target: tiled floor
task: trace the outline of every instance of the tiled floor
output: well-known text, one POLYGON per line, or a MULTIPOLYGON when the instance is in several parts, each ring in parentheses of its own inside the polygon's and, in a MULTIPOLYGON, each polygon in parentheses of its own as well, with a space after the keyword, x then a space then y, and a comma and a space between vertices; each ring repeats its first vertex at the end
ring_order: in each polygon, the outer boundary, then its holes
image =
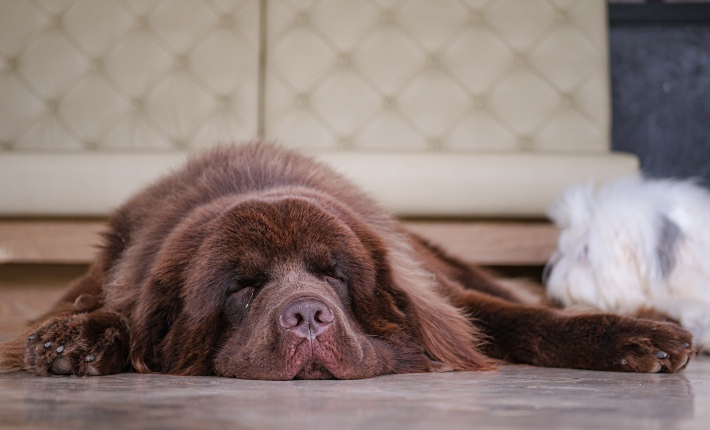
POLYGON ((274 382, 248 381, 210 377, 178 377, 126 374, 107 377, 37 377, 22 373, 0 375, 0 428, 92 428, 188 428, 201 430, 215 428, 316 429, 430 429, 444 430, 460 428, 529 429, 574 428, 617 429, 710 429, 710 357, 695 359, 684 373, 676 374, 625 374, 512 366, 504 366, 499 371, 390 376, 356 381, 308 381, 274 382))

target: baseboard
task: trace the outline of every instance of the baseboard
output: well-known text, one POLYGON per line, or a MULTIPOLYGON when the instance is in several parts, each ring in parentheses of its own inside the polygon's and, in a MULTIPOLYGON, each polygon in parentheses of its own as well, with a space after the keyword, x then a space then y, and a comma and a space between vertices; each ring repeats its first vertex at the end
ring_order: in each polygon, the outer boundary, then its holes
MULTIPOLYGON (((519 266, 545 264, 556 245, 558 230, 546 221, 478 221, 404 220, 406 227, 452 254, 471 262, 484 265, 519 266)), ((96 253, 96 246, 101 243, 99 234, 104 227, 104 221, 95 219, 84 220, 52 219, 48 220, 26 219, 0 220, 0 263, 39 264, 89 264, 96 253)))

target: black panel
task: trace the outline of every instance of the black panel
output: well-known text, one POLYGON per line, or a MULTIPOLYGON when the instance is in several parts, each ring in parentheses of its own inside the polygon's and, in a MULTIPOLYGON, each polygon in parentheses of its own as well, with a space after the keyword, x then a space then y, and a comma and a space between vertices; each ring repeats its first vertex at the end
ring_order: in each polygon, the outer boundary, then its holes
POLYGON ((675 3, 649 2, 641 4, 611 4, 609 7, 609 18, 612 25, 645 25, 652 24, 661 25, 666 24, 670 25, 685 24, 710 24, 710 4, 706 3, 675 3))
MULTIPOLYGON (((638 21, 612 22, 610 33, 613 104, 613 148, 617 150, 636 153, 640 157, 643 171, 653 177, 699 177, 710 186, 710 25, 700 25, 695 22, 681 22, 658 24, 647 21, 641 26, 638 21)), ((632 6, 641 9, 656 6, 664 6, 670 9, 680 6, 676 4, 647 4, 632 6)), ((709 5, 694 5, 706 10, 709 5)), ((611 5, 610 13, 619 6, 611 5)))

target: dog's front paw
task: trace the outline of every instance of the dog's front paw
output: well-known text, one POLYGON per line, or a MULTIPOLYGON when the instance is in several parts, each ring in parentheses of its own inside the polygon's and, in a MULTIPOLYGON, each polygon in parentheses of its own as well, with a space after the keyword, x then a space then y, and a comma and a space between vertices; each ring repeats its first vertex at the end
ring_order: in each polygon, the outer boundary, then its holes
POLYGON ((691 333, 678 325, 672 323, 641 320, 622 317, 608 326, 606 333, 602 337, 602 341, 608 341, 610 348, 601 347, 602 353, 608 356, 608 360, 600 359, 610 368, 605 370, 612 370, 632 372, 655 373, 659 372, 672 373, 684 369, 695 354, 693 347, 691 333))
POLYGON ((103 375, 119 373, 126 367, 129 351, 129 334, 127 324, 116 314, 104 312, 93 312, 53 318, 44 323, 27 338, 24 359, 26 369, 41 375, 53 374, 64 375, 103 375))

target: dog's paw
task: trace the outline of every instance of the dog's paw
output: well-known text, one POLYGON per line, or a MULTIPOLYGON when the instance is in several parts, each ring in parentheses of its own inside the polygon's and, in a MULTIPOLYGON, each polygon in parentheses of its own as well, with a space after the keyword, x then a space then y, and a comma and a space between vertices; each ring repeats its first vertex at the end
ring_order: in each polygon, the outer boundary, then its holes
POLYGON ((606 351, 610 356, 606 364, 610 368, 605 370, 611 370, 648 373, 673 373, 684 369, 695 354, 693 346, 691 333, 678 325, 671 323, 623 318, 608 327, 606 335, 603 340, 608 340, 612 349, 606 351))
POLYGON ((53 318, 42 324, 27 338, 24 359, 26 370, 32 371, 40 375, 56 374, 61 375, 93 376, 119 373, 126 367, 129 351, 129 334, 127 325, 119 315, 105 312, 93 312, 53 318))

